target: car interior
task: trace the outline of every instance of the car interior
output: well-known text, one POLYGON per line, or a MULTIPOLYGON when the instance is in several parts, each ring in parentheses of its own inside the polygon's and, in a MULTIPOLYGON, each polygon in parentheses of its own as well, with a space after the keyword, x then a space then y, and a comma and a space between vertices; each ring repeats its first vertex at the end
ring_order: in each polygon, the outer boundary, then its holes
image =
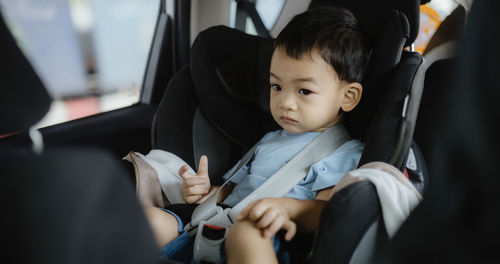
POLYGON ((43 84, 9 32, 3 19, 0 17, 2 68, 1 88, 4 93, 1 102, 1 133, 17 131, 31 140, 29 144, 3 147, 0 155, 2 159, 1 166, 4 181, 2 195, 7 204, 8 217, 2 218, 2 236, 9 245, 2 251, 5 261, 16 263, 103 263, 125 262, 136 263, 157 261, 152 234, 133 191, 115 157, 107 152, 88 147, 45 147, 39 131, 30 128, 47 112, 51 100, 43 84), (125 248, 130 248, 130 254, 122 254, 125 248), (2 87, 12 88, 7 90, 2 87))
POLYGON ((300 234, 287 245, 293 263, 324 263, 479 262, 496 259, 490 240, 500 233, 497 223, 500 216, 495 188, 499 184, 492 167, 499 158, 495 121, 498 116, 498 93, 493 82, 498 79, 498 67, 493 65, 499 57, 491 39, 500 36, 494 10, 500 10, 500 5, 494 1, 474 1, 470 11, 460 4, 441 24, 423 54, 413 50, 419 30, 420 6, 429 2, 420 0, 354 1, 338 0, 287 1, 273 29, 266 29, 253 1, 238 0, 235 28, 216 24, 193 33, 192 1, 158 2, 158 15, 146 65, 139 102, 131 106, 39 129, 33 127, 48 111, 51 99, 45 85, 16 41, 0 13, 1 57, 0 135, 9 135, 0 138, 1 171, 6 181, 2 194, 8 205, 1 230, 8 247, 3 250, 5 258, 18 263, 178 263, 157 256, 153 237, 134 191, 133 165, 122 159, 129 151, 147 153, 154 148, 175 153, 195 169, 202 154, 210 157, 209 174, 213 185, 222 184, 222 175, 267 132, 278 129, 269 112, 269 68, 273 47, 273 38, 288 18, 309 8, 339 6, 349 9, 359 20, 369 39, 372 49, 362 100, 356 110, 347 114, 345 124, 351 135, 366 144, 358 166, 374 161, 386 162, 400 170, 424 197, 423 202, 412 212, 395 237, 389 238, 384 226, 379 199, 374 185, 368 181, 360 181, 335 194, 324 208, 318 230, 313 234, 300 234), (256 35, 244 32, 246 18, 254 22, 256 35))

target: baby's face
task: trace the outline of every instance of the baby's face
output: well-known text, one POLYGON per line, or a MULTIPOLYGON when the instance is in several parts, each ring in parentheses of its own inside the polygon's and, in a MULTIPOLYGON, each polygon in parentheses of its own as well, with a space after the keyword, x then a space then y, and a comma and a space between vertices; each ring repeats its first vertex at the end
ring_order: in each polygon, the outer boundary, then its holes
POLYGON ((324 61, 317 50, 313 50, 311 56, 308 54, 303 55, 299 60, 289 57, 282 48, 277 48, 274 52, 272 58, 270 72, 270 107, 273 118, 282 128, 290 132, 297 133, 308 132, 312 131, 317 132, 321 132, 332 126, 336 125, 340 120, 339 111, 343 103, 345 90, 345 82, 340 81, 336 72, 331 65, 324 61))

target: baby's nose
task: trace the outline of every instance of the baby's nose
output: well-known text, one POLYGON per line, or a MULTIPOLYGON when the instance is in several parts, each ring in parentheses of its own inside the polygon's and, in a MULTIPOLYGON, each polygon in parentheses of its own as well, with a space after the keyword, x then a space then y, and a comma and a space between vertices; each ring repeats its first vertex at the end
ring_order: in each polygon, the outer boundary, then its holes
POLYGON ((293 95, 286 93, 288 94, 283 94, 283 96, 280 102, 280 108, 284 109, 285 110, 295 110, 296 108, 296 104, 295 99, 293 95))

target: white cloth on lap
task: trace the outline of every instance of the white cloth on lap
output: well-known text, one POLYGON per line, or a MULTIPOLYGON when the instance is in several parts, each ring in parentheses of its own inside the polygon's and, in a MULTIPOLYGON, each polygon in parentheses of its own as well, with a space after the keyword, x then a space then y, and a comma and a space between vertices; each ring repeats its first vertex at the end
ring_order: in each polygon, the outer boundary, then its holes
MULTIPOLYGON (((136 152, 134 153, 140 157, 154 169, 157 173, 161 188, 170 203, 170 204, 181 203, 185 203, 182 193, 182 178, 178 175, 178 171, 182 166, 188 164, 176 155, 172 153, 163 150, 153 149, 146 155, 136 152)), ((196 174, 190 166, 189 170, 191 173, 196 174)))
POLYGON ((389 238, 393 237, 401 225, 407 218, 411 212, 419 203, 422 199, 421 195, 412 184, 404 175, 401 171, 389 164, 381 162, 372 162, 366 164, 359 168, 348 172, 334 188, 333 192, 334 194, 352 183, 362 180, 368 180, 375 186, 379 199, 384 222, 389 238))

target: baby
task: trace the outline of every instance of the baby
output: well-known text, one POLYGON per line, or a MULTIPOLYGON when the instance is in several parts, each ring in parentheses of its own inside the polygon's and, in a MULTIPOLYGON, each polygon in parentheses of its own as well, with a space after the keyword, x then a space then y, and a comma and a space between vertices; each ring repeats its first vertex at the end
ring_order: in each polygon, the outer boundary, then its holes
MULTIPOLYGON (((232 207, 282 167, 295 155, 322 132, 333 126, 342 126, 343 114, 352 110, 359 104, 363 89, 361 83, 367 63, 369 51, 357 20, 348 10, 340 8, 322 8, 309 10, 293 18, 282 31, 276 39, 270 67, 270 108, 272 116, 282 129, 267 133, 258 144, 252 160, 237 172, 231 179, 232 189, 224 195, 220 202, 224 205, 232 207)), ((350 140, 326 157, 312 165, 304 179, 299 183, 283 198, 270 198, 258 200, 252 203, 238 215, 238 220, 231 227, 225 243, 225 252, 228 263, 270 263, 278 261, 275 251, 276 239, 275 235, 280 229, 285 231, 284 239, 290 241, 297 232, 312 232, 317 229, 322 209, 330 197, 333 188, 345 173, 356 168, 364 146, 359 140, 350 140)), ((190 173, 187 165, 179 168, 179 174, 183 179, 182 191, 186 204, 174 205, 164 208, 146 207, 145 211, 162 253, 168 258, 168 248, 190 220, 191 215, 196 205, 207 199, 219 186, 211 186, 208 174, 208 160, 206 156, 201 156, 197 174, 190 173)), ((234 168, 222 177, 226 179, 234 173, 234 168)))

